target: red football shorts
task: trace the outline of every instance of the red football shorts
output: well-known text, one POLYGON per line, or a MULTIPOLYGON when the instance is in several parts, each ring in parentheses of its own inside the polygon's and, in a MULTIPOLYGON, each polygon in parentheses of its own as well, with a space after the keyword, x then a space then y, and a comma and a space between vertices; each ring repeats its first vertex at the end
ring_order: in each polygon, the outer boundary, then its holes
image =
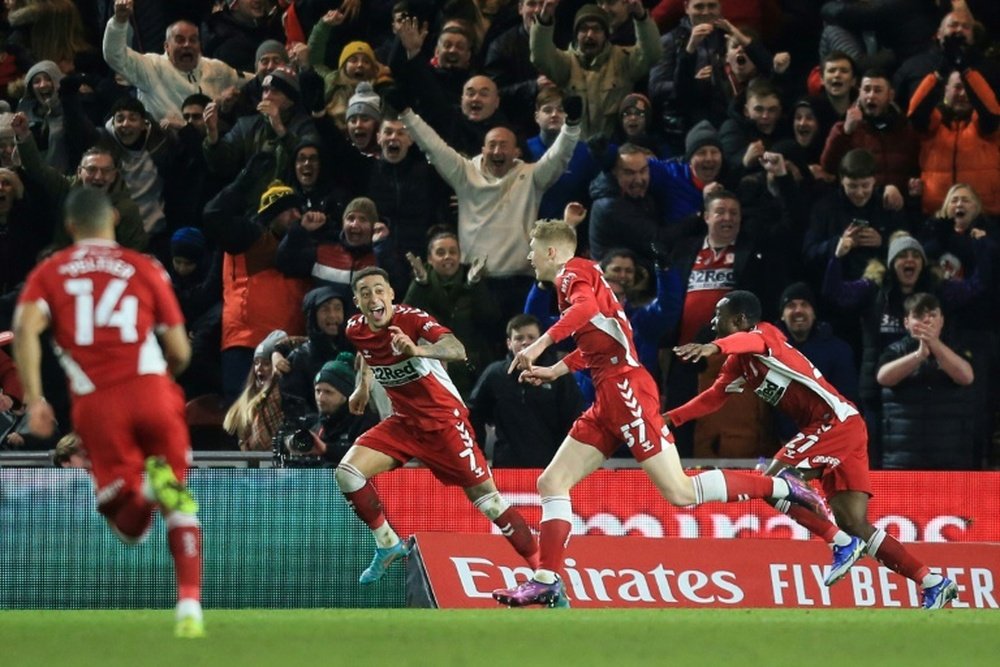
POLYGON ((619 377, 606 379, 595 385, 595 400, 593 405, 579 417, 570 429, 569 436, 579 441, 595 447, 606 457, 611 457, 624 441, 635 459, 641 462, 660 452, 668 444, 673 447, 673 439, 662 419, 659 409, 659 396, 654 381, 645 369, 636 369, 619 377))
POLYGON ((72 413, 74 428, 89 456, 98 494, 121 481, 121 488, 140 492, 145 460, 148 456, 162 456, 169 464, 180 481, 186 477, 190 454, 189 434, 185 418, 185 404, 182 389, 168 377, 154 375, 144 375, 109 388, 73 398, 72 413))
POLYGON ((811 425, 795 436, 775 455, 775 459, 790 465, 810 469, 821 470, 821 483, 825 494, 829 497, 840 491, 857 491, 872 495, 867 452, 868 436, 865 423, 861 415, 853 415, 845 421, 811 425))
POLYGON ((420 429, 396 416, 390 416, 360 436, 354 444, 383 453, 404 464, 412 458, 420 459, 443 484, 469 488, 483 483, 492 478, 491 472, 482 452, 476 443, 474 430, 466 418, 455 418, 438 429, 432 430, 420 429))

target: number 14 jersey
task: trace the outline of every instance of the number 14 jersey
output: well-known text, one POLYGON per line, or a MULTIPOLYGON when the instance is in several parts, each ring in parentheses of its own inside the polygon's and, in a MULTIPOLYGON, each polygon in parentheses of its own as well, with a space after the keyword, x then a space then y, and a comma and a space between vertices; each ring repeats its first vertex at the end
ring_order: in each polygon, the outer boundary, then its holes
POLYGON ((91 239, 62 250, 39 265, 30 273, 18 303, 35 303, 50 316, 55 351, 69 379, 72 392, 76 395, 85 395, 142 375, 166 375, 167 366, 155 333, 183 323, 183 318, 167 273, 156 260, 109 241, 91 239))

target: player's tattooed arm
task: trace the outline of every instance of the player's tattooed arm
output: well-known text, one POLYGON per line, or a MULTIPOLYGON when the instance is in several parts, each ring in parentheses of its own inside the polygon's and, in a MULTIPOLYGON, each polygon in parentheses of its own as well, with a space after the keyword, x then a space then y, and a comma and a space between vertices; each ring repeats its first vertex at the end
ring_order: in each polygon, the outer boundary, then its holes
POLYGON ((398 327, 390 325, 391 344, 394 351, 398 354, 415 357, 422 357, 435 359, 443 361, 465 361, 467 357, 464 345, 452 334, 445 334, 437 342, 418 345, 405 333, 398 327))
POLYGON ((413 355, 437 359, 443 361, 465 361, 467 357, 466 351, 464 346, 459 339, 452 334, 446 334, 436 342, 428 345, 417 346, 418 353, 413 355))

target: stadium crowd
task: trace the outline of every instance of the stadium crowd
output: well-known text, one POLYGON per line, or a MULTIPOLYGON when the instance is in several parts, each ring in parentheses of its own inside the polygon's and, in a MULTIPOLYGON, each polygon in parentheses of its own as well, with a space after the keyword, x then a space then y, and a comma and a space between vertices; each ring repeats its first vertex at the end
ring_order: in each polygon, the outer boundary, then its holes
MULTIPOLYGON (((369 266, 385 268, 398 301, 427 311, 463 342, 468 359, 447 365, 481 438, 495 426, 494 465, 543 467, 594 392, 590 377, 532 387, 503 372, 556 318, 553 286, 535 282, 528 258, 530 229, 539 218, 564 218, 577 224, 578 254, 597 261, 632 325, 640 360, 660 385, 663 411, 681 406, 713 382, 724 360, 718 356, 693 364, 670 363, 672 346, 711 341, 716 301, 734 289, 754 292, 772 321, 832 384, 862 410, 869 429, 871 466, 898 469, 979 469, 1000 464, 996 416, 1000 403, 1000 9, 993 0, 500 0, 5 0, 0 36, 0 330, 9 329, 20 288, 33 265, 70 242, 62 223, 62 203, 75 188, 103 189, 115 207, 117 242, 157 257, 169 273, 187 323, 194 359, 179 381, 186 393, 188 420, 200 448, 281 449, 289 464, 337 464, 357 436, 392 410, 376 386, 365 416, 348 413, 355 374, 343 325, 355 311, 351 276, 369 266)), ((795 429, 747 391, 713 414, 675 431, 682 457, 769 458, 795 429)), ((53 448, 27 434, 19 420, 20 387, 9 356, 0 347, 0 448, 53 448)), ((51 350, 42 361, 45 385, 63 436, 72 431, 62 370, 51 350)))

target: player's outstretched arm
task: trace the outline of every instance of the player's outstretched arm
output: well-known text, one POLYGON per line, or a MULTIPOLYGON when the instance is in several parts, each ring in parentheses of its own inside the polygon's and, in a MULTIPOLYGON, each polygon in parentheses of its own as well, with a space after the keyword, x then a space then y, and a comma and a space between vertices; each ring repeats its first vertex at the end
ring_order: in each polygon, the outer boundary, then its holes
POLYGON ((717 354, 720 350, 719 346, 713 343, 702 344, 694 343, 690 343, 679 346, 673 348, 673 352, 682 360, 688 362, 696 362, 700 360, 717 354))
POLYGON ((464 361, 468 358, 464 345, 452 334, 445 334, 436 342, 423 345, 418 345, 398 327, 390 326, 391 342, 394 350, 399 354, 415 357, 422 357, 446 361, 464 361))
POLYGON ((531 384, 537 386, 547 383, 553 382, 560 377, 570 372, 570 368, 562 361, 550 366, 534 366, 527 370, 522 371, 518 377, 519 382, 531 384))

